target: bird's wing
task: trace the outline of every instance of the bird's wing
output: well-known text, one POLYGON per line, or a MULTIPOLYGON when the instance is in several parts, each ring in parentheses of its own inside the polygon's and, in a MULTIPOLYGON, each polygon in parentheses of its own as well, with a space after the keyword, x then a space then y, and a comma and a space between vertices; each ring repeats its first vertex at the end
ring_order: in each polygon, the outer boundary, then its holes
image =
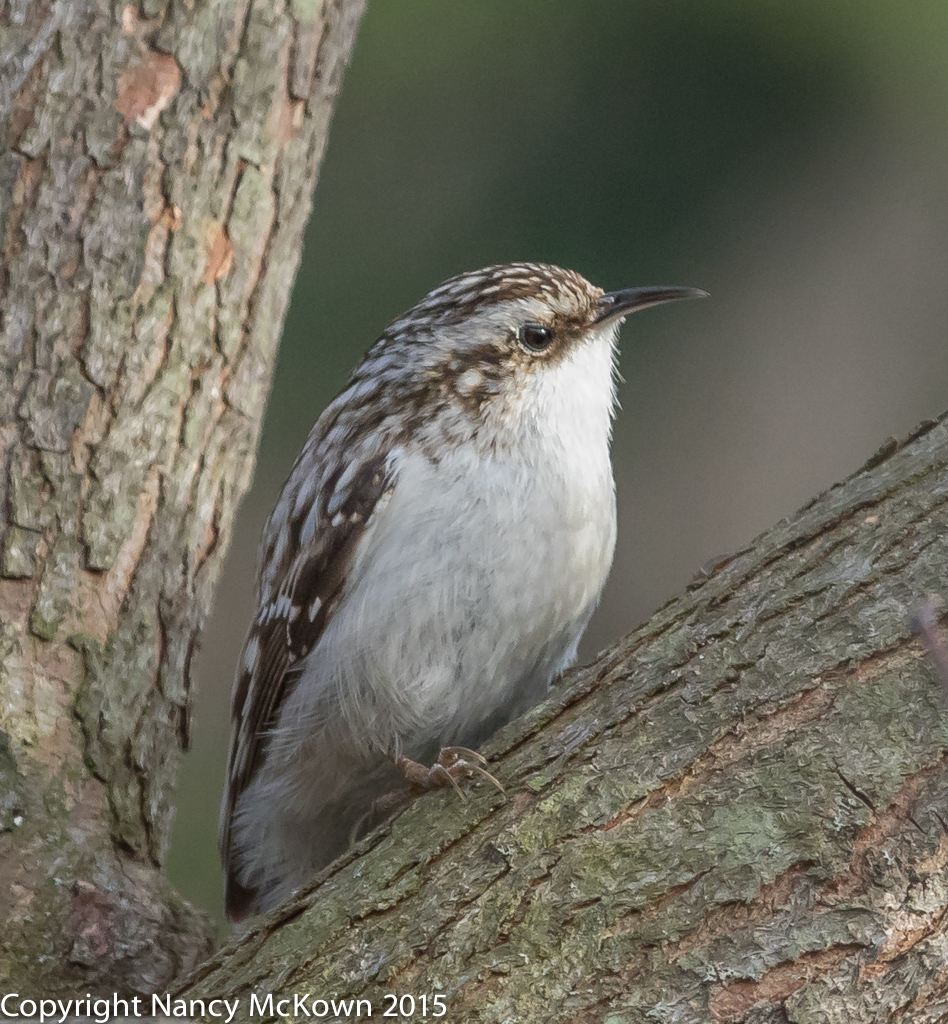
POLYGON ((290 690, 290 669, 315 647, 337 605, 357 547, 382 497, 394 490, 395 472, 383 455, 363 463, 356 472, 341 467, 325 479, 317 494, 298 463, 265 530, 261 554, 258 609, 244 645, 232 695, 232 730, 226 783, 220 818, 219 846, 227 877, 225 898, 229 917, 239 919, 255 904, 255 893, 241 884, 231 836, 237 802, 265 758, 268 740, 290 690), (313 494, 312 502, 298 500, 307 493, 313 494))

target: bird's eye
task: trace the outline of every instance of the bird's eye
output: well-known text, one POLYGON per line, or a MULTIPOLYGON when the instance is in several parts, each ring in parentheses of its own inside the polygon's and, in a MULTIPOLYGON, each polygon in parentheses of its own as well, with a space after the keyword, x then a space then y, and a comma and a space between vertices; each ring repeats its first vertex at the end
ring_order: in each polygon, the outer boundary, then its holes
POLYGON ((520 327, 518 335, 521 345, 529 352, 538 353, 547 349, 553 340, 553 328, 534 322, 527 322, 520 327))

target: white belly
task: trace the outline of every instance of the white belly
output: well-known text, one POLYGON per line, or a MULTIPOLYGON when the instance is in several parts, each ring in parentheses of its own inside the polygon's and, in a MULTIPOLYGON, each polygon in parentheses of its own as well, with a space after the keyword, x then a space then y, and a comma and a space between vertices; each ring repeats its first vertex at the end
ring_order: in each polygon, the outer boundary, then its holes
POLYGON ((354 570, 355 584, 342 601, 312 660, 320 673, 329 667, 351 727, 383 749, 421 754, 419 747, 455 742, 478 743, 484 731, 539 700, 554 675, 571 662, 611 564, 615 538, 615 507, 611 475, 578 489, 559 474, 503 456, 475 471, 461 460, 443 459, 437 466, 419 454, 401 464, 396 492, 381 516, 354 570))

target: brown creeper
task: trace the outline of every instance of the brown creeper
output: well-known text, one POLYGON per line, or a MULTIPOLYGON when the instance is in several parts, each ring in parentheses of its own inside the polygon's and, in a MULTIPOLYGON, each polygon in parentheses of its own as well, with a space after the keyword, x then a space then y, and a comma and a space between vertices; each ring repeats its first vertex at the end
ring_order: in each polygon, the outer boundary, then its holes
MULTIPOLYGON (((388 327, 358 366, 347 386, 319 417, 265 527, 260 556, 255 615, 238 668, 233 695, 233 730, 220 830, 228 915, 234 920, 274 906, 342 851, 381 797, 426 775, 418 762, 430 763, 446 745, 476 746, 498 727, 543 698, 553 677, 570 665, 611 566, 616 532, 615 493, 609 450, 615 395, 615 347, 618 325, 628 313, 656 304, 705 294, 689 287, 646 287, 605 293, 571 270, 522 262, 488 268, 449 279, 388 327)), ((472 769, 470 754, 441 756, 425 782, 439 785, 472 769)))

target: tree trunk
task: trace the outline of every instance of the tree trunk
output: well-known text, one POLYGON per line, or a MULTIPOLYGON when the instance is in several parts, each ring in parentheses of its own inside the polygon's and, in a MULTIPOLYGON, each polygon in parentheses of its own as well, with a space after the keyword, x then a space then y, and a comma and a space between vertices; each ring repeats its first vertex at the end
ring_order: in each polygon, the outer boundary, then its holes
MULTIPOLYGON (((313 890, 222 951, 178 996, 241 999, 237 1020, 305 1017, 292 1000, 298 994, 315 1018, 352 1020, 366 1009, 313 1005, 313 1000, 368 999, 376 1016, 394 1008, 402 1019, 445 1019, 454 1022, 792 1022, 935 1021, 948 1012, 948 735, 942 683, 910 627, 910 609, 928 594, 943 591, 948 560, 948 419, 922 425, 905 445, 887 444, 865 468, 706 573, 597 663, 568 677, 548 702, 507 728, 490 744, 491 769, 507 786, 506 800, 482 784, 467 804, 448 793, 424 797, 321 875, 313 890)), ((927 641, 945 661, 935 624, 927 641)))
POLYGON ((334 100, 365 0, 201 0, 105 6, 92 0, 10 0, 0 11, 0 461, 0 990, 60 995, 160 989, 210 951, 207 922, 172 891, 162 874, 179 751, 188 743, 190 667, 239 500, 248 483, 271 369, 334 100))

